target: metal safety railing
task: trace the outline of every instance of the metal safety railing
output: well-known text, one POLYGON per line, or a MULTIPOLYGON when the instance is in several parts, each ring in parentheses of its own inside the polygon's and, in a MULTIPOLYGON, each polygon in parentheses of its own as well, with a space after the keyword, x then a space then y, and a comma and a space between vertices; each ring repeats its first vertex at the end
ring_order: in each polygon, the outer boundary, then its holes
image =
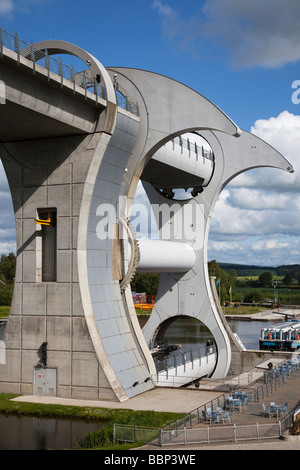
POLYGON ((124 109, 137 116, 139 116, 140 115, 138 103, 132 101, 132 99, 126 95, 122 94, 119 88, 117 88, 116 91, 116 97, 118 105, 119 106, 124 109))
POLYGON ((201 367, 201 361, 207 361, 208 356, 216 353, 216 348, 215 344, 210 344, 212 345, 208 346, 191 349, 185 352, 181 352, 157 361, 155 363, 157 373, 163 371, 167 371, 171 369, 176 369, 181 366, 183 366, 185 372, 185 367, 190 363, 193 365, 197 363, 201 367))
POLYGON ((76 85, 82 88, 87 92, 88 91, 101 98, 106 99, 106 90, 99 82, 101 77, 92 77, 89 70, 78 72, 74 69, 73 65, 69 66, 62 63, 61 59, 56 59, 55 57, 48 55, 47 51, 42 51, 34 47, 32 42, 28 43, 18 37, 17 33, 12 34, 0 28, 0 57, 3 57, 3 46, 17 54, 17 60, 18 64, 22 55, 33 62, 33 69, 35 72, 35 65, 43 66, 48 72, 48 79, 50 79, 50 73, 53 73, 57 75, 61 78, 61 83, 63 86, 63 80, 67 80, 73 84, 73 88, 74 94, 76 85))
MULTIPOLYGON (((32 42, 28 43, 19 38, 17 33, 11 34, 0 27, 0 57, 2 57, 4 47, 16 53, 17 55, 17 63, 20 63, 21 56, 25 57, 33 62, 33 72, 36 64, 46 69, 48 73, 48 81, 50 78, 50 73, 53 73, 61 78, 61 87, 65 79, 73 85, 73 94, 76 90, 76 86, 83 88, 87 98, 87 91, 100 98, 107 99, 106 88, 100 84, 101 76, 92 76, 90 69, 79 72, 74 69, 73 65, 69 66, 61 62, 61 58, 56 58, 48 54, 47 50, 42 51, 34 47, 32 42)), ((119 89, 116 89, 116 97, 117 105, 135 115, 139 116, 139 109, 137 103, 135 103, 127 96, 123 95, 119 89)))
POLYGON ((283 433, 283 426, 281 421, 274 423, 258 423, 246 425, 226 425, 218 427, 206 426, 193 429, 185 427, 180 429, 152 429, 135 426, 129 426, 114 424, 113 439, 114 444, 121 443, 139 443, 155 445, 161 447, 170 445, 174 446, 178 445, 203 444, 208 444, 226 442, 236 442, 254 440, 273 439, 281 437, 283 433))
POLYGON ((194 152, 196 155, 196 160, 201 159, 199 158, 210 160, 214 163, 214 154, 211 149, 206 149, 202 146, 204 145, 200 145, 196 142, 192 142, 189 138, 183 138, 182 136, 178 136, 174 138, 173 138, 171 142, 173 143, 173 149, 174 151, 174 146, 177 145, 181 147, 181 151, 183 151, 183 149, 187 149, 190 152, 194 152))
POLYGON ((281 422, 276 423, 258 423, 246 425, 238 425, 234 424, 230 426, 226 425, 221 427, 206 426, 201 428, 193 429, 184 428, 181 432, 161 430, 160 434, 157 441, 157 445, 161 446, 174 445, 203 444, 207 444, 229 442, 236 442, 252 440, 274 439, 279 438, 282 434, 282 429, 281 422))

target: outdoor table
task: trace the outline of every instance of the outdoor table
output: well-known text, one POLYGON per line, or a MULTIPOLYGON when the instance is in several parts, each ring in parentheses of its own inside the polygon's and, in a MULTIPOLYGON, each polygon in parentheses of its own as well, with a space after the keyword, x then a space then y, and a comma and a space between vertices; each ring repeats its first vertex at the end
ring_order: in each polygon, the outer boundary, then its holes
POLYGON ((241 413, 241 400, 239 399, 234 399, 232 400, 233 404, 233 405, 236 410, 238 407, 241 413))
POLYGON ((272 405, 271 408, 274 407, 276 408, 276 412, 277 418, 279 417, 280 409, 284 406, 280 405, 274 404, 276 405, 272 405))
POLYGON ((228 402, 227 400, 227 405, 228 405, 231 411, 235 411, 238 407, 241 413, 241 401, 240 399, 236 399, 229 397, 228 402))

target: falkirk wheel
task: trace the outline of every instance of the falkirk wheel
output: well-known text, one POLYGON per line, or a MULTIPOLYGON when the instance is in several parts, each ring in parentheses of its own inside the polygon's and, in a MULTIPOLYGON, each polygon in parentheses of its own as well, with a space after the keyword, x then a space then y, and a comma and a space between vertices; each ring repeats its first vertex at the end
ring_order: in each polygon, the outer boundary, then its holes
MULTIPOLYGON (((213 335, 216 348, 213 365, 208 375, 215 378, 225 377, 231 364, 231 348, 228 335, 219 316, 208 274, 207 246, 210 222, 215 204, 222 189, 239 173, 258 167, 273 167, 288 171, 293 171, 288 161, 272 147, 252 134, 242 130, 220 109, 196 91, 177 81, 157 73, 130 68, 104 67, 95 57, 70 43, 48 40, 33 45, 39 51, 47 51, 48 55, 63 53, 75 55, 89 65, 87 73, 96 78, 105 91, 105 100, 95 113, 95 127, 84 135, 50 136, 20 141, 0 142, 1 156, 10 186, 15 210, 17 233, 17 269, 13 302, 4 337, 6 360, 0 364, 0 391, 77 398, 125 400, 157 386, 156 370, 150 346, 158 340, 168 325, 180 316, 195 318, 206 326, 213 335), (160 272, 158 292, 152 313, 143 330, 139 327, 129 283, 136 272, 160 272), (156 218, 159 239, 138 239, 130 223, 130 217, 138 184, 141 179, 156 218), (189 197, 183 200, 176 197, 178 189, 189 191, 189 197), (126 104, 126 109, 118 105, 120 97, 126 104)), ((39 69, 36 65, 33 80, 38 80, 39 69)))

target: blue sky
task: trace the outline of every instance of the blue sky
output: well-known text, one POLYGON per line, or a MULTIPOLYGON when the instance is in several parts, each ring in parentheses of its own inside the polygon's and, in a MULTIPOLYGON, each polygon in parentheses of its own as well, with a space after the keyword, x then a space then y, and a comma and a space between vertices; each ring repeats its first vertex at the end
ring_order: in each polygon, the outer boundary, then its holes
MULTIPOLYGON (((236 179, 222 193, 216 206, 211 226, 209 244, 209 258, 222 262, 276 266, 280 264, 300 263, 300 217, 300 179, 300 105, 292 97, 298 98, 297 89, 292 89, 292 83, 300 78, 300 2, 296 0, 185 0, 133 0, 108 2, 102 0, 85 2, 73 0, 0 0, 0 27, 10 32, 16 32, 22 40, 35 42, 46 39, 59 39, 72 42, 96 56, 104 66, 125 66, 149 70, 169 76, 191 87, 213 102, 235 121, 240 128, 253 132, 276 147, 294 166, 296 172, 292 175, 269 169, 249 171, 236 179)), ((8 193, 3 174, 0 170, 0 254, 14 250, 15 238, 8 193)))

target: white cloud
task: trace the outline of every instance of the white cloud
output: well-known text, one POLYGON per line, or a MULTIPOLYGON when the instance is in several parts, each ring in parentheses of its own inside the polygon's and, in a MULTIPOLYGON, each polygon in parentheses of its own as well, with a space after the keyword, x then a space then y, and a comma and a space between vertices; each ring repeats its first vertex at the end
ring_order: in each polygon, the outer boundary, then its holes
POLYGON ((44 3, 54 1, 52 0, 0 0, 0 16, 11 16, 14 12, 19 12, 23 13, 28 11, 31 6, 38 6, 44 3))
POLYGON ((187 10, 176 10, 168 4, 164 3, 160 0, 155 0, 152 4, 153 8, 156 8, 162 20, 162 28, 164 37, 172 43, 175 42, 177 47, 193 56, 197 56, 198 40, 203 37, 201 23, 202 25, 202 19, 197 15, 186 18, 185 19, 183 14, 187 10))
POLYGON ((266 193, 264 189, 260 189, 246 188, 242 187, 240 188, 232 188, 230 192, 230 197, 227 199, 232 207, 239 207, 244 209, 257 210, 286 210, 287 208, 291 209, 291 204, 293 208, 298 208, 300 203, 300 196, 296 196, 291 202, 290 194, 278 194, 272 191, 266 193))
POLYGON ((260 251, 264 252, 268 250, 272 250, 280 248, 280 249, 284 248, 285 249, 289 247, 289 243, 285 242, 281 243, 278 240, 274 239, 271 239, 267 240, 261 240, 255 243, 251 246, 252 250, 256 251, 260 251))
POLYGON ((230 0, 207 0, 203 8, 204 13, 207 20, 206 33, 215 40, 218 45, 227 47, 232 55, 233 63, 239 66, 255 66, 278 67, 290 62, 298 61, 300 57, 300 31, 298 26, 300 18, 300 4, 298 0, 254 0, 250 1, 230 0))
POLYGON ((207 39, 208 40, 231 53, 233 65, 245 67, 260 66, 274 68, 300 60, 300 31, 299 27, 300 15, 300 4, 298 0, 254 0, 250 1, 232 0, 206 0, 203 5, 185 6, 178 12, 168 4, 160 0, 156 0, 153 4, 162 18, 164 35, 171 41, 175 42, 187 51, 194 53, 202 47, 207 39), (190 11, 190 17, 186 17, 190 11))
POLYGON ((279 264, 287 264, 300 263, 300 242, 298 238, 300 231, 300 185, 299 181, 300 165, 300 117, 284 111, 276 117, 265 120, 257 120, 251 129, 251 132, 266 141, 280 152, 293 166, 296 172, 292 174, 269 168, 256 169, 241 174, 229 184, 221 194, 216 204, 211 224, 209 249, 210 257, 224 261, 240 262, 245 264, 250 260, 255 264, 275 266, 279 264), (218 251, 214 242, 226 241, 227 246, 232 246, 232 252, 227 249, 222 252, 218 251), (241 249, 237 250, 235 245, 238 239, 241 249))
POLYGON ((14 4, 13 0, 0 0, 0 15, 5 15, 9 14, 13 11, 14 5, 14 4))
POLYGON ((177 19, 177 15, 171 6, 167 5, 163 5, 161 1, 159 0, 155 0, 152 5, 152 6, 158 10, 159 14, 163 16, 170 21, 175 20, 177 19))
POLYGON ((1 213, 0 222, 0 255, 5 254, 16 251, 16 234, 14 216, 12 202, 9 188, 7 180, 2 164, 0 159, 0 215, 1 213))
POLYGON ((230 184, 230 186, 249 188, 262 188, 276 191, 278 193, 300 193, 300 181, 299 177, 300 169, 300 116, 292 114, 287 111, 284 111, 276 117, 272 117, 269 119, 264 119, 257 120, 251 128, 251 133, 262 139, 268 143, 278 151, 290 162, 294 169, 293 174, 276 169, 266 168, 261 168, 249 171, 242 174, 233 180, 230 184))

